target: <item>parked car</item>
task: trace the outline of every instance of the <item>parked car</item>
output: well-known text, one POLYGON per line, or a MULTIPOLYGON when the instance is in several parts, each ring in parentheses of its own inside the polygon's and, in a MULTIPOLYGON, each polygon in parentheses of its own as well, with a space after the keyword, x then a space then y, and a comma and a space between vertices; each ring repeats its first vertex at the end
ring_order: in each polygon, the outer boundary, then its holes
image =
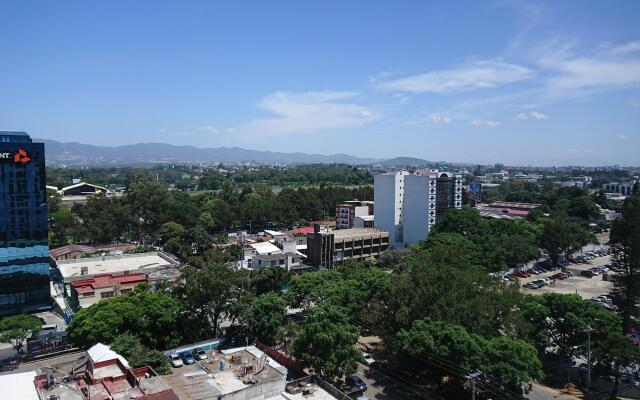
POLYGON ((530 274, 524 271, 518 271, 514 273, 514 275, 520 278, 526 278, 530 277, 530 274))
POLYGON ((590 270, 586 270, 581 272, 581 275, 588 278, 591 278, 596 275, 590 270))
POLYGON ((375 359, 368 353, 366 352, 362 352, 362 354, 364 361, 367 365, 371 365, 375 363, 375 359))
POLYGON ((186 352, 181 352, 179 355, 185 365, 190 365, 195 363, 195 358, 189 352, 185 351, 186 352))
POLYGON ((569 278, 574 276, 573 272, 569 271, 568 271, 566 272, 565 273, 568 278, 569 278))
POLYGON ((367 390, 367 386, 366 384, 359 376, 355 375, 350 375, 345 379, 345 383, 349 386, 352 387, 356 387, 362 391, 366 391, 367 390))
POLYGON ((178 354, 172 354, 168 356, 168 358, 172 366, 175 368, 181 367, 184 364, 182 360, 178 354))
POLYGON ((522 286, 529 289, 537 289, 541 287, 541 285, 540 285, 534 281, 535 282, 530 282, 522 286))
POLYGON ((193 357, 198 360, 206 360, 208 357, 206 352, 202 349, 194 349, 192 355, 193 353, 193 357))
POLYGON ((544 278, 543 281, 548 285, 550 285, 555 283, 555 279, 552 277, 546 277, 548 278, 544 278))
POLYGON ((552 278, 558 280, 563 280, 568 278, 566 277, 568 277, 566 273, 557 273, 553 275, 552 278))

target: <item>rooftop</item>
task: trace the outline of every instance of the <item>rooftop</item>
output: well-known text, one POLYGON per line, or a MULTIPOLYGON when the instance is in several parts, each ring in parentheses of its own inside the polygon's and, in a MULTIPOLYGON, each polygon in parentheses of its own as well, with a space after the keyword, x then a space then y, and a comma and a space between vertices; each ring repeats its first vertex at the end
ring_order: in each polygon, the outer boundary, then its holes
POLYGON ((510 202, 496 201, 489 204, 489 207, 502 208, 516 208, 533 209, 537 208, 541 206, 540 204, 532 203, 510 202))
POLYGON ((14 400, 39 400, 38 392, 34 383, 34 380, 37 375, 35 371, 5 375, 0 376, 0 393, 2 393, 2 398, 14 400))
POLYGON ((132 271, 148 273, 174 265, 175 263, 157 253, 156 252, 116 256, 102 256, 90 258, 74 260, 57 261, 58 268, 65 281, 69 281, 88 277, 88 275, 121 273, 127 271, 132 271), (86 269, 86 273, 82 275, 83 269, 86 269))
POLYGON ((48 250, 51 257, 56 258, 69 254, 76 252, 85 253, 91 253, 97 250, 94 246, 83 245, 71 244, 48 250))
POLYGON ((344 239, 353 237, 368 236, 377 236, 379 235, 388 236, 388 232, 382 229, 378 228, 354 228, 350 229, 343 229, 330 232, 333 233, 336 239, 344 239))
POLYGON ((98 288, 103 288, 112 287, 117 284, 124 285, 145 282, 148 280, 147 275, 142 273, 134 273, 130 274, 126 271, 122 274, 101 274, 92 276, 91 278, 78 280, 72 282, 73 288, 79 293, 89 293, 98 288))
POLYGON ((273 253, 279 253, 283 251, 280 248, 269 242, 260 242, 256 243, 253 243, 249 245, 259 254, 263 255, 273 253))

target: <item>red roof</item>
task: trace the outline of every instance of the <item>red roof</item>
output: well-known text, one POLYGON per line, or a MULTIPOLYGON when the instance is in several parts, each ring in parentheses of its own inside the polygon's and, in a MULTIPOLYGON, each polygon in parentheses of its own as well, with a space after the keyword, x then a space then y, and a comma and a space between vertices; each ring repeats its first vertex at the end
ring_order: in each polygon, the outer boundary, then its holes
POLYGON ((123 285, 139 283, 148 281, 147 275, 143 273, 129 273, 125 272, 124 274, 99 274, 87 279, 72 281, 71 284, 78 293, 88 293, 92 292, 97 288, 102 288, 111 287, 116 284, 123 285))
POLYGON ((296 233, 305 234, 309 234, 314 233, 314 228, 312 227, 298 227, 295 229, 296 233))

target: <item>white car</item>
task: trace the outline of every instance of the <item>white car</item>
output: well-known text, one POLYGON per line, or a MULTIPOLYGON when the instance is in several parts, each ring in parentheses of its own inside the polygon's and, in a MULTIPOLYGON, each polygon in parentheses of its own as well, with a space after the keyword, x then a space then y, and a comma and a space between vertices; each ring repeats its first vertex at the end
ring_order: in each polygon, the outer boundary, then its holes
POLYGON ((183 366, 183 362, 179 355, 177 354, 172 354, 168 356, 170 362, 173 367, 176 368, 183 366))
POLYGON ((194 349, 193 356, 198 360, 206 360, 208 357, 205 351, 201 349, 196 349, 195 351, 194 349))
POLYGON ((375 361, 375 359, 368 353, 364 352, 362 353, 364 361, 367 365, 371 365, 376 362, 375 361))

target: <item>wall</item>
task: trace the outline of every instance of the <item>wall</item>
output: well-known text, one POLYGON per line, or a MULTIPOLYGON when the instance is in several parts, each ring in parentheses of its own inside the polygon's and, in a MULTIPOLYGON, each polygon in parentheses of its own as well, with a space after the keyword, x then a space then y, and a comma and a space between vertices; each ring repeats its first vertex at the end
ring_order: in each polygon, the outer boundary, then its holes
POLYGON ((418 241, 426 239, 428 234, 428 221, 430 209, 429 194, 429 177, 425 176, 410 175, 405 177, 404 198, 404 243, 410 245, 418 241))

